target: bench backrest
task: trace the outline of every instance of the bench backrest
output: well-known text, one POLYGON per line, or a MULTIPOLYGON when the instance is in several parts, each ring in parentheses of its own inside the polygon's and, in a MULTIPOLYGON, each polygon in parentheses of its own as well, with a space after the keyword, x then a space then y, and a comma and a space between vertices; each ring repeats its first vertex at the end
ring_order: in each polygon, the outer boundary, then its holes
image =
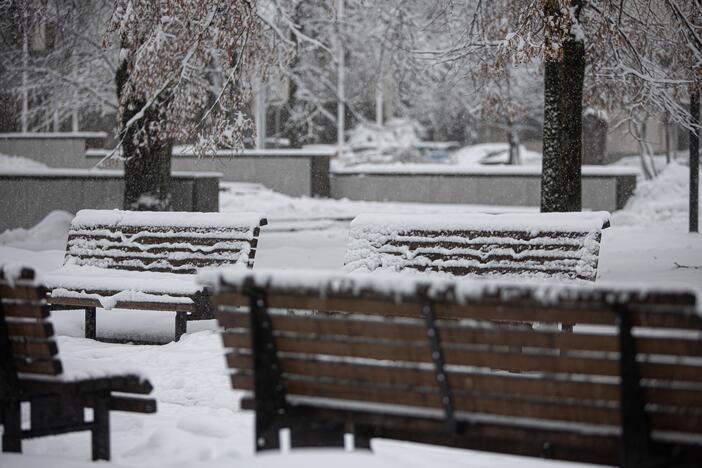
POLYGON ((112 210, 80 210, 72 222, 68 238, 65 264, 71 264, 124 270, 194 274, 197 268, 228 265, 240 265, 252 268, 260 230, 268 221, 259 213, 225 213, 157 212, 135 212, 112 210))
POLYGON ((601 230, 609 225, 609 214, 604 212, 589 213, 477 214, 413 215, 360 214, 351 224, 345 267, 348 272, 397 271, 424 271, 441 272, 461 276, 511 276, 594 281, 596 277, 601 234, 601 230))
MULTIPOLYGON (((502 451, 602 463, 617 463, 622 426, 631 440, 631 425, 646 438, 651 435, 682 443, 692 438, 702 443, 702 317, 695 311, 696 295, 683 292, 639 292, 635 291, 468 283, 429 285, 393 275, 354 275, 327 280, 294 272, 267 276, 262 272, 244 279, 242 275, 220 277, 216 301, 220 306, 219 317, 234 389, 274 388, 275 377, 267 369, 254 369, 252 356, 263 355, 268 362, 278 362, 287 403, 341 409, 373 408, 386 414, 432 415, 445 423, 492 421, 496 425, 475 426, 470 434, 478 439, 460 444, 460 436, 422 434, 421 426, 387 427, 378 436, 438 443, 454 440, 458 446, 485 448, 490 437, 503 438, 502 451), (558 328, 562 322, 582 324, 573 333, 558 328), (526 435, 505 443, 526 427, 526 435), (256 387, 256 379, 266 379, 267 386, 256 387), (272 331, 271 346, 266 340, 266 330, 272 331), (551 453, 543 452, 550 443, 551 453), (278 350, 272 358, 269 349, 278 350)), ((371 425, 383 426, 377 417, 371 425)), ((363 422, 361 414, 352 419, 363 422)), ((261 396, 274 399, 274 393, 261 396)))
POLYGON ((0 356, 3 378, 0 384, 0 397, 17 391, 18 376, 36 375, 47 376, 57 376, 63 372, 54 335, 54 330, 49 318, 49 307, 45 301, 46 289, 35 284, 34 271, 26 268, 12 274, 0 268, 0 356))

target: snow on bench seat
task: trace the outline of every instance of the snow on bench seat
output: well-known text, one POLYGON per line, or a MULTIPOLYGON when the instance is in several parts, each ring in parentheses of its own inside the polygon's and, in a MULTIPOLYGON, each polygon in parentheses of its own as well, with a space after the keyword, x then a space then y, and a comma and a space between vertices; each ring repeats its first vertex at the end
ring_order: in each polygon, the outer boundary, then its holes
POLYGON ((207 319, 212 318, 205 290, 193 281, 198 267, 231 266, 251 269, 254 261, 260 228, 268 223, 262 214, 250 212, 232 213, 153 212, 137 212, 114 210, 80 210, 72 221, 68 238, 64 266, 47 277, 47 286, 51 288, 50 301, 53 306, 86 308, 86 336, 94 338, 94 308, 121 308, 174 311, 181 314, 176 316, 176 340, 184 332, 186 320, 207 319))
POLYGON ((465 276, 509 276, 547 279, 592 281, 596 278, 601 230, 609 226, 609 213, 603 212, 581 213, 489 214, 449 214, 437 215, 361 214, 352 220, 345 262, 346 271, 368 272, 387 271, 434 272, 465 276))

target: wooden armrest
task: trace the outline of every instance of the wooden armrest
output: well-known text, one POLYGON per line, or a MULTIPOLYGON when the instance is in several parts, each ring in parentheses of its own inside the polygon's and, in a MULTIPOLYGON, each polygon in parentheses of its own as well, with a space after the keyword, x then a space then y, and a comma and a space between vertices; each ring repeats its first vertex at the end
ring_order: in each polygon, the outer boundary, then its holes
POLYGON ((157 404, 156 400, 121 396, 111 396, 110 399, 109 406, 110 410, 141 413, 149 414, 156 413, 157 409, 157 404))

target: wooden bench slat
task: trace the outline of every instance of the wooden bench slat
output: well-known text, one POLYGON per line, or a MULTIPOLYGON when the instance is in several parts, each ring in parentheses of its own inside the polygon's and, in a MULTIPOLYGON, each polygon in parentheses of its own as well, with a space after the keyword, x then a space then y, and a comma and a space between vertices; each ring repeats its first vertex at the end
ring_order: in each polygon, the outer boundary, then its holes
POLYGON ((44 319, 49 317, 50 313, 49 307, 43 301, 15 303, 10 303, 7 301, 2 301, 3 313, 6 317, 25 318, 44 319))
MULTIPOLYGON (((610 426, 620 426, 620 414, 618 407, 588 406, 581 401, 573 402, 537 402, 533 401, 495 398, 485 395, 468 395, 455 392, 453 398, 455 411, 490 414, 494 415, 610 426)), ((397 389, 360 387, 317 381, 286 379, 286 389, 289 395, 293 395, 344 400, 350 400, 415 407, 441 408, 439 393, 428 393, 410 392, 397 389)), ((697 434, 702 433, 702 411, 696 415, 685 415, 653 412, 650 416, 653 430, 668 431, 672 430, 697 434)), ((252 391, 252 378, 248 376, 240 376, 235 381, 238 389, 252 391)))
POLYGON ((17 358, 15 361, 15 366, 18 373, 51 375, 52 376, 61 374, 63 371, 62 365, 60 361, 55 359, 49 360, 37 360, 29 361, 17 358))
POLYGON ((157 409, 157 405, 156 400, 152 399, 139 398, 119 396, 110 396, 109 406, 110 410, 118 411, 133 412, 148 414, 156 413, 157 409))
MULTIPOLYGON (((489 368, 508 371, 525 372, 546 372, 572 374, 615 376, 619 375, 618 359, 596 358, 566 355, 526 354, 515 352, 459 349, 450 347, 444 349, 445 364, 489 368)), ((341 357, 383 360, 394 360, 403 362, 432 363, 429 347, 425 343, 399 342, 378 343, 366 342, 351 342, 336 340, 299 339, 284 337, 276 337, 276 345, 279 351, 288 353, 335 356, 341 357)), ((702 367, 694 365, 644 362, 640 364, 642 377, 666 380, 694 382, 702 382, 702 367)), ((248 336, 239 334, 223 333, 223 342, 226 347, 250 351, 250 340, 248 336)))
POLYGON ((47 339, 54 336, 54 332, 52 324, 46 321, 22 322, 7 321, 8 336, 12 337, 27 337, 43 339, 47 339))
POLYGON ((15 299, 21 299, 35 301, 42 299, 43 297, 40 290, 35 287, 27 287, 25 286, 11 287, 4 282, 0 284, 0 298, 15 299))
MULTIPOLYGON (((460 343, 489 346, 530 347, 556 349, 568 351, 583 350, 602 352, 619 352, 618 336, 614 335, 552 331, 521 330, 500 328, 473 328, 461 327, 451 323, 441 322, 437 324, 443 343, 460 343)), ((410 324, 393 321, 352 320, 318 316, 313 317, 271 314, 271 321, 276 332, 294 332, 304 334, 359 336, 382 339, 392 338, 416 341, 422 340, 427 336, 423 322, 410 324)), ((699 340, 662 337, 637 337, 637 349, 640 354, 655 354, 685 356, 702 356, 702 344, 699 340)), ((250 319, 247 313, 223 312, 218 314, 219 323, 224 327, 248 329, 250 319)))
POLYGON ((27 341, 25 340, 21 341, 11 340, 12 353, 17 357, 24 358, 40 359, 43 358, 50 358, 58 354, 57 344, 53 341, 27 341))
MULTIPOLYGON (((169 302, 146 302, 124 301, 116 301, 113 308, 117 308, 141 310, 167 311, 178 312, 190 312, 194 311, 195 306, 192 304, 169 302)), ((100 301, 96 299, 86 299, 71 297, 52 296, 47 300, 51 305, 74 306, 78 308, 91 307, 102 308, 100 301)), ((105 292, 105 298, 114 294, 111 292, 105 292)))
MULTIPOLYGON (((437 319, 469 319, 491 321, 558 323, 563 323, 564 319, 568 319, 570 323, 615 326, 617 316, 612 311, 597 309, 592 306, 574 307, 546 307, 533 304, 487 305, 476 303, 468 303, 464 305, 440 303, 434 304, 437 319)), ((270 308, 330 311, 340 311, 391 316, 420 317, 420 304, 411 302, 396 303, 389 300, 341 298, 329 297, 325 298, 276 294, 271 294, 267 299, 267 303, 270 308)), ((702 318, 691 314, 678 314, 633 309, 633 317, 634 325, 655 328, 701 329, 702 325, 702 318)), ((235 305, 248 305, 248 299, 241 295, 236 299, 224 292, 215 301, 222 303, 231 301, 235 305)))
MULTIPOLYGON (((462 448, 572 461, 616 466, 619 462, 620 441, 618 437, 610 433, 594 433, 583 430, 567 431, 536 425, 509 425, 497 422, 474 421, 464 427, 456 437, 448 437, 442 420, 419 416, 410 416, 340 408, 316 407, 302 402, 295 404, 295 409, 312 420, 337 421, 372 428, 377 437, 462 448)), ((686 463, 694 466, 702 455, 702 446, 681 443, 686 463)), ((249 399, 244 399, 241 407, 245 409, 252 409, 249 399)))
MULTIPOLYGON (((594 381, 540 378, 529 378, 519 374, 486 374, 449 370, 447 373, 450 387, 478 392, 484 392, 496 395, 510 395, 547 398, 597 400, 603 400, 618 403, 620 398, 620 389, 617 383, 603 383, 594 381)), ((281 369, 285 374, 356 381, 360 384, 367 382, 376 383, 382 381, 392 385, 425 386, 436 385, 436 378, 432 369, 412 369, 386 365, 355 364, 340 362, 329 362, 290 357, 282 357, 280 361, 281 369)), ((668 407, 687 406, 702 409, 702 388, 694 390, 648 386, 644 388, 647 401, 668 407)), ((227 360, 231 369, 251 373, 251 356, 231 354, 227 360)), ((232 381, 236 380, 241 375, 232 375, 232 381)))

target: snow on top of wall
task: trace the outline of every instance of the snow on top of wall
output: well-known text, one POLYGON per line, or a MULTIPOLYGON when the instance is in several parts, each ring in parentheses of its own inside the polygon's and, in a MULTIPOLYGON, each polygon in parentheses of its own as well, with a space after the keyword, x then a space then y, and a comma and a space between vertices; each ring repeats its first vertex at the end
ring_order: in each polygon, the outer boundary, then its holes
POLYGON ((702 314, 700 306, 700 292, 677 284, 656 284, 636 282, 572 283, 558 283, 523 279, 503 280, 466 279, 425 273, 347 273, 325 270, 281 270, 263 269, 255 271, 231 268, 204 269, 199 272, 197 279, 199 283, 215 290, 221 290, 223 285, 234 286, 238 291, 247 286, 287 290, 316 292, 322 297, 326 294, 339 293, 357 295, 363 292, 395 297, 398 302, 404 296, 415 294, 417 290, 425 290, 429 297, 438 297, 449 291, 456 302, 460 303, 499 292, 506 300, 521 292, 530 293, 531 297, 545 304, 551 304, 561 300, 574 299, 588 293, 604 294, 606 299, 612 303, 629 301, 635 298, 644 298, 647 294, 659 292, 674 293, 687 293, 695 296, 698 313, 702 314))
POLYGON ((28 132, 22 133, 16 132, 14 133, 0 133, 0 139, 77 139, 100 138, 107 138, 107 132, 28 132))
MULTIPOLYGON (((351 166, 334 165, 331 172, 337 175, 364 175, 369 174, 378 175, 387 174, 418 175, 468 175, 525 176, 541 176, 541 165, 512 166, 492 165, 460 165, 420 163, 388 163, 386 164, 362 164, 351 166)), ((629 167, 584 165, 582 169, 582 176, 636 176, 640 174, 640 169, 629 167)))
MULTIPOLYGON (((54 177, 77 177, 98 178, 102 177, 109 178, 120 178, 124 176, 124 170, 104 169, 84 169, 50 168, 43 165, 30 167, 24 166, 19 167, 15 166, 4 167, 0 160, 0 176, 16 176, 45 177, 49 178, 54 177)), ((223 174, 219 172, 197 172, 175 171, 170 174, 175 178, 222 178, 223 174)))
POLYGON ((546 231, 586 232, 602 229, 609 222, 610 214, 604 211, 596 212, 558 213, 535 213, 483 214, 479 213, 461 214, 423 215, 374 213, 368 213, 357 216, 351 223, 351 230, 399 231, 422 230, 463 230, 498 231, 515 230, 536 233, 546 231))
POLYGON ((45 164, 25 157, 0 154, 0 172, 11 171, 36 170, 42 170, 48 168, 45 164))
POLYGON ((197 212, 160 212, 138 211, 106 210, 98 210, 86 209, 78 212, 71 225, 74 229, 83 227, 106 226, 182 227, 203 228, 228 228, 243 227, 252 228, 258 226, 265 220, 265 214, 254 212, 222 213, 216 212, 207 213, 197 212))

